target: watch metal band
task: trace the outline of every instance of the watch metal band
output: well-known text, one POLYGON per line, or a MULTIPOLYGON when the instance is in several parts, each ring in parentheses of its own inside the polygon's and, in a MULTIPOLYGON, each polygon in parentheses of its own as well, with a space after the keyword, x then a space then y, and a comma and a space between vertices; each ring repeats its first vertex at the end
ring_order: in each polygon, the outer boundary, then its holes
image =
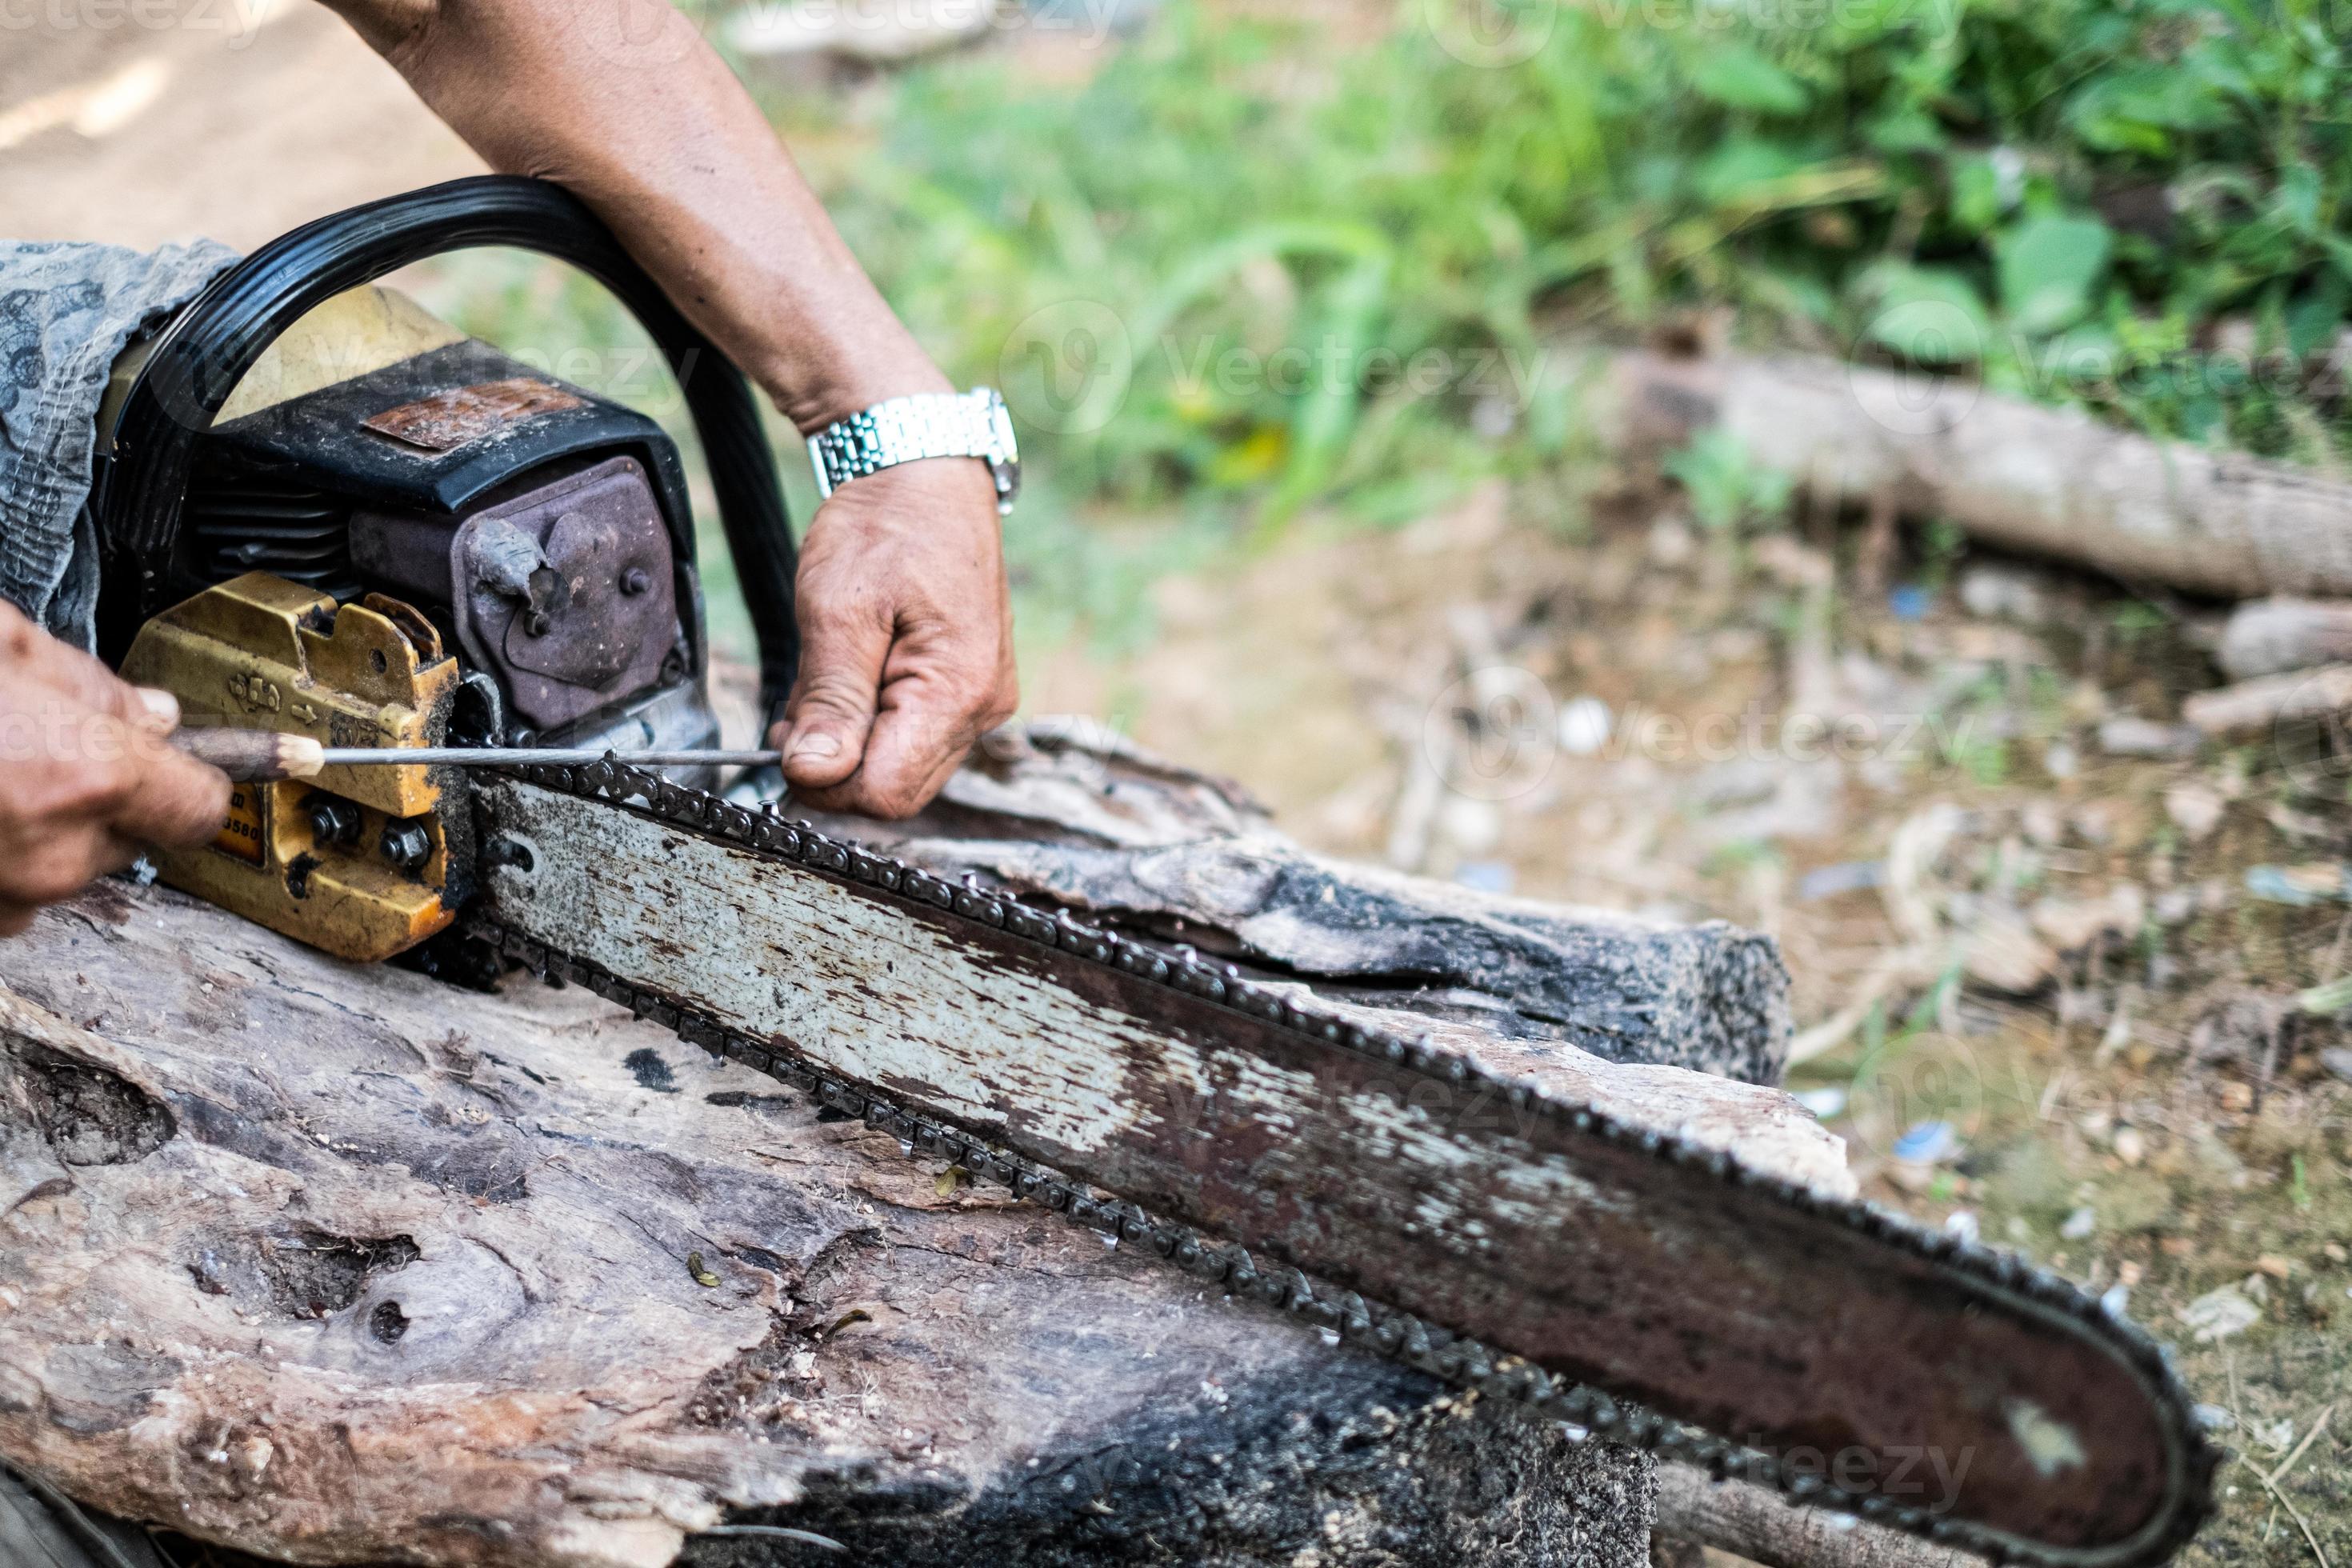
POLYGON ((961 394, 916 394, 886 399, 831 425, 809 437, 807 444, 820 497, 829 497, 837 486, 905 462, 940 457, 969 457, 987 460, 996 485, 999 512, 1008 512, 1019 487, 1018 452, 1010 417, 1001 395, 984 385, 961 394))

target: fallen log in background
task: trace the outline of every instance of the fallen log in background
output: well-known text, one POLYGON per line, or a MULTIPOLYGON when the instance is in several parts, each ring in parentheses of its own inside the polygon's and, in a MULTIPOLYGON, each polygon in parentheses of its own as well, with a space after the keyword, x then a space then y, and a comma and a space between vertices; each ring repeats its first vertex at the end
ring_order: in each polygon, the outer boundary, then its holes
POLYGON ((1640 351, 1614 356, 1591 405, 1608 439, 1633 455, 1660 455, 1716 425, 1738 437, 1757 464, 1790 474, 1821 500, 1948 519, 1983 542, 2190 592, 2241 598, 2267 595, 2352 595, 2352 484, 2292 465, 2120 431, 2084 413, 2029 403, 1954 378, 1907 375, 1804 355, 1675 358, 1640 351))
MULTIPOLYGON (((511 980, 496 998, 458 993, 398 968, 344 966, 169 892, 107 884, 0 948, 0 1454, 95 1506, 297 1562, 525 1565, 659 1564, 692 1532, 724 1523, 814 1530, 891 1563, 1153 1562, 1637 1564, 1647 1552, 1653 1467, 1352 1352, 901 1155, 896 1143, 585 995, 511 980)), ((1795 1179, 1850 1191, 1838 1142, 1777 1091, 1657 1067, 1611 1064, 1566 1044, 1580 995, 1612 1019, 1599 1037, 1633 1058, 1693 1029, 1728 1062, 1776 1061, 1786 1012, 1770 949, 1726 926, 1677 931, 1350 874, 1286 846, 1236 793, 1145 760, 1013 742, 964 779, 906 846, 943 868, 969 863, 1114 905, 1122 918, 1336 980, 1349 1006, 1423 1008, 1441 1038, 1795 1179), (1394 921, 1450 921, 1481 956, 1475 974, 1399 970, 1394 921), (1228 840, 1238 831, 1276 875, 1255 875, 1228 840)), ((788 1537, 703 1536, 694 1560, 731 1566, 817 1560, 788 1537)))
POLYGON ((2352 664, 2335 664, 2260 677, 2188 697, 2181 707, 2184 720, 2200 733, 2218 739, 2246 739, 2259 736, 2283 723, 2326 721, 2352 710, 2352 664))
POLYGON ((2352 603, 2279 597, 2252 601, 2236 606, 2227 618, 2214 651, 2215 661, 2231 679, 2240 681, 2323 665, 2352 661, 2352 603))
POLYGON ((1776 1491, 1737 1477, 1717 1481, 1696 1467, 1668 1464, 1658 1467, 1657 1529, 1661 1535, 1695 1547, 1711 1547, 1769 1568, 1982 1568, 1983 1559, 1848 1516, 1789 1507, 1776 1491))

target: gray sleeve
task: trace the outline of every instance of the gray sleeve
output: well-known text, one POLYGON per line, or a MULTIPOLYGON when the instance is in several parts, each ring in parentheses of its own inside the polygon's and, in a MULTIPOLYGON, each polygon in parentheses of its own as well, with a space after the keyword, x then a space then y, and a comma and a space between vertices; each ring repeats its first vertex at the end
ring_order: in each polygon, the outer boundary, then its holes
POLYGON ((98 577, 96 541, 82 507, 91 482, 95 420, 112 362, 130 340, 191 299, 237 258, 233 250, 206 239, 143 253, 103 244, 0 241, 0 595, 68 642, 91 646, 98 577))

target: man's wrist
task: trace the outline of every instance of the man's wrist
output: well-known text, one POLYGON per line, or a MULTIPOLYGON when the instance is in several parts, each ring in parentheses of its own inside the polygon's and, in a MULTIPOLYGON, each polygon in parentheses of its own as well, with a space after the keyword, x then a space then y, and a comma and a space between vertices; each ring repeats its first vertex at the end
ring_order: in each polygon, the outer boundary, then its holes
POLYGON ((804 438, 888 398, 906 395, 953 392, 952 384, 929 358, 918 352, 910 355, 851 356, 850 362, 819 366, 803 362, 783 374, 763 377, 780 411, 804 438))

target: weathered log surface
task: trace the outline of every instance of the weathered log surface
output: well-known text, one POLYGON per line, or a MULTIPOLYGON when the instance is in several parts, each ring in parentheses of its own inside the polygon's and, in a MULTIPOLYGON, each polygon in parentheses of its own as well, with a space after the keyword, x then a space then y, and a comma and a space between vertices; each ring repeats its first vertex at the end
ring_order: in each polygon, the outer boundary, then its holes
MULTIPOLYGON (((583 994, 511 981, 495 999, 457 993, 404 970, 341 965, 166 891, 109 883, 0 948, 0 1452, 93 1505, 291 1561, 514 1565, 664 1563, 690 1531, 745 1521, 815 1530, 889 1563, 1641 1563, 1654 1487, 1648 1462, 1458 1396, 1122 1253, 1043 1214, 957 1187, 856 1123, 829 1123, 772 1080, 716 1062, 583 994)), ((1622 1109, 1738 1149, 1754 1163, 1826 1186, 1846 1184, 1838 1145, 1778 1093, 1660 1068, 1611 1067, 1533 1031, 1452 1022, 1445 1034, 1579 1080, 1622 1109)), ((1230 795, 1169 771, 1118 762, 1088 789, 1153 828, 1148 853, 1240 826, 1283 848, 1230 795)), ((1040 801, 1079 758, 1019 748, 958 788, 958 846, 1079 813, 1040 801)), ((807 1550, 775 1536, 702 1537, 696 1561, 781 1563, 807 1550)), ((1588 927, 1590 950, 1690 939, 1607 921, 1588 927)), ((1221 930, 1214 910, 1164 898, 1137 915, 1221 930)), ((1748 1016, 1780 1018, 1776 975, 1759 969, 1748 1016)), ((1463 1017, 1508 1020, 1515 1004, 1444 998, 1463 1017)), ((1375 990, 1376 963, 1340 964, 1378 1002, 1428 999, 1375 990)))
POLYGON ((2221 596, 2352 595, 2352 483, 2293 465, 2121 431, 2081 411, 2054 408, 1988 391, 1962 378, 1905 375, 1807 355, 1677 357, 1634 352, 1614 357, 1593 410, 1618 446, 1638 454, 1668 451, 1711 425, 1736 434, 1756 463, 1790 474, 1813 494, 1832 503, 1891 506, 1911 515, 1946 517, 1977 538, 2005 548, 2063 559, 2131 579, 2221 596))
POLYGON ((1559 1041, 1613 1062, 1667 1064, 1764 1084, 1780 1080, 1790 1034, 1784 970, 1769 940, 1718 921, 1688 927, 1601 910, 1478 894, 1447 884, 1313 856, 1274 830, 1264 811, 1235 784, 1171 768, 1106 736, 1043 726, 999 732, 929 811, 904 824, 826 823, 947 873, 965 873, 1048 894, 1084 914, 1139 934, 1181 942, 1267 974, 1308 980, 1320 994, 1461 1021, 1478 1033, 1534 1043, 1559 1041))

